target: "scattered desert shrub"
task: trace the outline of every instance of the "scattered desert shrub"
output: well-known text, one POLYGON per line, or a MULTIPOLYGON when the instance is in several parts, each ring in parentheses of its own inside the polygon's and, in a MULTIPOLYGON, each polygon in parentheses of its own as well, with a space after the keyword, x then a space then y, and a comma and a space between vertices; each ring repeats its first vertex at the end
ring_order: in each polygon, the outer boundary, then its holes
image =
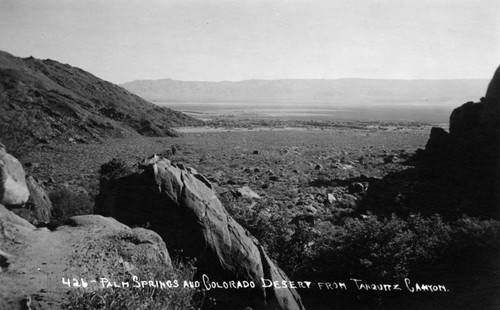
POLYGON ((101 165, 99 172, 101 176, 106 175, 120 171, 121 171, 126 168, 126 164, 122 159, 114 158, 112 160, 108 162, 101 165))
POLYGON ((93 213, 94 202, 92 197, 88 194, 81 192, 74 191, 66 187, 62 187, 53 190, 48 194, 53 206, 52 213, 52 218, 53 224, 61 224, 71 217, 73 216, 93 213))
POLYGON ((251 207, 252 200, 248 199, 234 197, 230 195, 222 195, 221 201, 230 215, 241 225, 245 228, 255 237, 260 241, 270 256, 277 261, 284 252, 283 245, 288 243, 291 237, 290 231, 288 227, 289 216, 285 210, 281 210, 271 202, 264 199, 251 207))
POLYGON ((419 215, 413 215, 406 220, 395 216, 379 220, 375 215, 363 219, 353 218, 348 218, 342 226, 333 225, 319 233, 314 241, 314 250, 304 253, 308 256, 302 258, 302 266, 297 268, 299 274, 312 276, 318 280, 359 278, 376 283, 387 283, 384 281, 397 281, 415 273, 416 268, 430 263, 434 264, 438 262, 444 248, 450 241, 450 226, 442 222, 440 217, 425 218, 419 215))
POLYGON ((245 228, 263 245, 266 250, 268 255, 284 270, 293 278, 303 266, 304 257, 311 256, 310 252, 313 251, 312 245, 313 245, 318 233, 311 225, 300 221, 295 224, 290 223, 292 219, 287 209, 279 207, 277 201, 264 199, 259 201, 250 208, 252 200, 248 199, 236 198, 228 195, 224 195, 221 200, 231 216, 241 225, 245 228))
POLYGON ((445 255, 445 260, 454 262, 452 265, 448 264, 447 269, 452 271, 461 270, 459 271, 469 270, 474 272, 477 268, 484 269, 488 272, 495 271, 500 273, 500 266, 498 263, 498 258, 500 254, 500 221, 494 220, 482 220, 472 217, 464 216, 452 224, 450 239, 445 255))
MULTIPOLYGON (((413 214, 404 219, 395 215, 388 217, 366 216, 362 218, 347 218, 341 225, 334 225, 326 221, 318 221, 314 224, 301 221, 292 223, 286 210, 278 209, 272 201, 260 202, 249 209, 250 201, 224 197, 223 201, 228 211, 236 221, 249 230, 265 247, 270 255, 291 279, 305 279, 315 282, 343 281, 348 283, 352 277, 371 283, 402 283, 405 278, 416 279, 433 283, 453 283, 454 289, 469 288, 471 284, 468 278, 478 280, 473 283, 485 291, 492 289, 486 280, 499 272, 498 257, 500 253, 500 221, 484 220, 466 216, 456 221, 446 223, 439 214, 429 217, 418 214, 413 214)), ((387 304, 402 296, 387 294, 382 297, 376 294, 365 296, 361 298, 350 296, 355 291, 337 292, 347 303, 365 303, 387 304)))

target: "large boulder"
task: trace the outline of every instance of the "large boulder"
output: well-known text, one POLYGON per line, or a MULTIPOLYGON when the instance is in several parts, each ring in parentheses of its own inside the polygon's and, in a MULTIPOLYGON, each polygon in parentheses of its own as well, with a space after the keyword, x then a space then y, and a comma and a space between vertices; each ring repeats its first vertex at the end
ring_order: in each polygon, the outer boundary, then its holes
POLYGON ((500 219, 500 89, 500 67, 490 83, 485 96, 478 102, 467 102, 453 111, 450 117, 450 134, 439 128, 432 129, 430 138, 426 146, 426 163, 430 175, 437 179, 432 187, 441 189, 434 196, 443 196, 442 199, 435 199, 446 203, 450 214, 460 214, 465 213, 480 217, 500 219))
POLYGON ((257 287, 250 289, 211 289, 207 294, 217 300, 217 309, 243 309, 248 306, 254 309, 303 309, 301 298, 294 289, 286 288, 276 289, 272 287, 262 287, 262 279, 273 281, 289 281, 283 271, 276 266, 256 239, 227 213, 208 181, 193 169, 171 163, 169 160, 155 156, 140 163, 103 177, 101 181, 101 190, 96 203, 96 213, 113 217, 128 225, 145 225, 159 234, 165 242, 169 251, 181 251, 184 256, 195 259, 199 277, 222 284, 231 281, 253 281, 257 287))
MULTIPOLYGON (((469 139, 483 139, 483 135, 490 139, 500 138, 500 66, 496 71, 488 87, 485 97, 479 103, 469 102, 455 109, 450 116, 450 135, 460 138, 469 139)), ((499 145, 499 140, 491 141, 499 145)))
POLYGON ((452 140, 451 149, 447 152, 452 152, 455 160, 466 165, 477 164, 487 168, 491 172, 486 175, 494 173, 497 180, 500 175, 500 79, 500 67, 496 72, 488 88, 486 95, 478 103, 469 102, 455 109, 450 116, 450 137, 452 140))
POLYGON ((0 204, 0 309, 59 309, 71 290, 80 290, 80 294, 99 289, 101 278, 120 281, 127 274, 137 274, 138 264, 159 264, 170 267, 170 258, 164 242, 155 232, 141 228, 132 229, 111 218, 106 218, 99 215, 86 215, 71 218, 66 225, 50 232, 46 227, 38 229, 0 204), (88 288, 70 288, 62 281, 70 279, 73 284, 75 278, 78 284, 82 278, 89 284, 88 288), (91 280, 96 280, 98 283, 92 284, 91 280), (32 308, 27 307, 27 303, 31 303, 32 308))
POLYGON ((38 225, 43 223, 48 224, 51 220, 52 204, 45 190, 41 184, 32 176, 27 176, 26 181, 27 185, 30 195, 27 203, 18 208, 13 208, 12 211, 21 217, 27 220, 34 225, 38 225))
POLYGON ((26 176, 23 168, 20 162, 14 157, 6 152, 5 147, 0 143, 0 203, 4 205, 11 206, 21 205, 27 202, 29 197, 29 193, 25 178, 26 176))

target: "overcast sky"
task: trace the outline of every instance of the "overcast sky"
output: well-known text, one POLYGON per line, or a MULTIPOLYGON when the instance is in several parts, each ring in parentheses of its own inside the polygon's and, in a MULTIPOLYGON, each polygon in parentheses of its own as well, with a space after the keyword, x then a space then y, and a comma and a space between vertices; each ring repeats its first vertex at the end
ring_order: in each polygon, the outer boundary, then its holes
POLYGON ((298 0, 279 1, 165 0, 59 0, 0 0, 0 49, 21 57, 49 58, 79 67, 109 81, 120 83, 137 79, 221 80, 301 78, 325 79, 350 77, 408 79, 489 78, 500 63, 500 0, 329 0, 314 1, 298 0))

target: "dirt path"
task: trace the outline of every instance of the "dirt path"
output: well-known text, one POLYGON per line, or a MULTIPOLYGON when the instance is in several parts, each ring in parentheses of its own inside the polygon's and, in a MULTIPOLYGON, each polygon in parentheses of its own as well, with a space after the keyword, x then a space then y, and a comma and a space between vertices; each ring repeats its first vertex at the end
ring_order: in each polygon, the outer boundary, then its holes
POLYGON ((1 278, 0 290, 3 294, 1 299, 4 304, 0 305, 1 309, 10 309, 15 308, 17 302, 26 296, 32 296, 31 303, 39 306, 44 309, 58 309, 58 305, 65 296, 65 289, 61 282, 62 277, 69 267, 68 264, 71 258, 73 245, 69 240, 75 240, 73 236, 57 232, 51 232, 45 228, 30 231, 26 231, 21 235, 16 236, 15 241, 10 241, 5 251, 13 255, 12 263, 7 270, 2 273, 1 278))

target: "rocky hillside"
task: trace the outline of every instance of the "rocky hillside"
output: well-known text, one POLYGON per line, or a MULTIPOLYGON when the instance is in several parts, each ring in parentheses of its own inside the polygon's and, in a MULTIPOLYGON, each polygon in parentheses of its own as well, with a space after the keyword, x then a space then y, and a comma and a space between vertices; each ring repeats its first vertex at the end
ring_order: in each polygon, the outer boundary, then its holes
POLYGON ((355 105, 359 106, 368 105, 416 104, 423 105, 444 105, 453 106, 458 102, 473 100, 478 93, 482 93, 487 85, 488 81, 479 79, 461 80, 392 80, 358 79, 316 80, 295 79, 283 80, 250 80, 234 82, 207 82, 179 81, 168 79, 160 80, 141 80, 129 82, 121 85, 126 89, 148 100, 160 102, 257 102, 289 103, 334 104, 338 106, 355 105))
POLYGON ((7 145, 13 130, 17 136, 23 134, 35 142, 45 142, 67 140, 79 142, 94 141, 109 137, 119 137, 139 135, 154 136, 176 135, 171 126, 194 125, 201 123, 179 112, 156 106, 118 86, 98 78, 81 69, 49 59, 41 60, 33 58, 18 58, 0 50, 0 114, 2 121, 0 136, 7 145))

